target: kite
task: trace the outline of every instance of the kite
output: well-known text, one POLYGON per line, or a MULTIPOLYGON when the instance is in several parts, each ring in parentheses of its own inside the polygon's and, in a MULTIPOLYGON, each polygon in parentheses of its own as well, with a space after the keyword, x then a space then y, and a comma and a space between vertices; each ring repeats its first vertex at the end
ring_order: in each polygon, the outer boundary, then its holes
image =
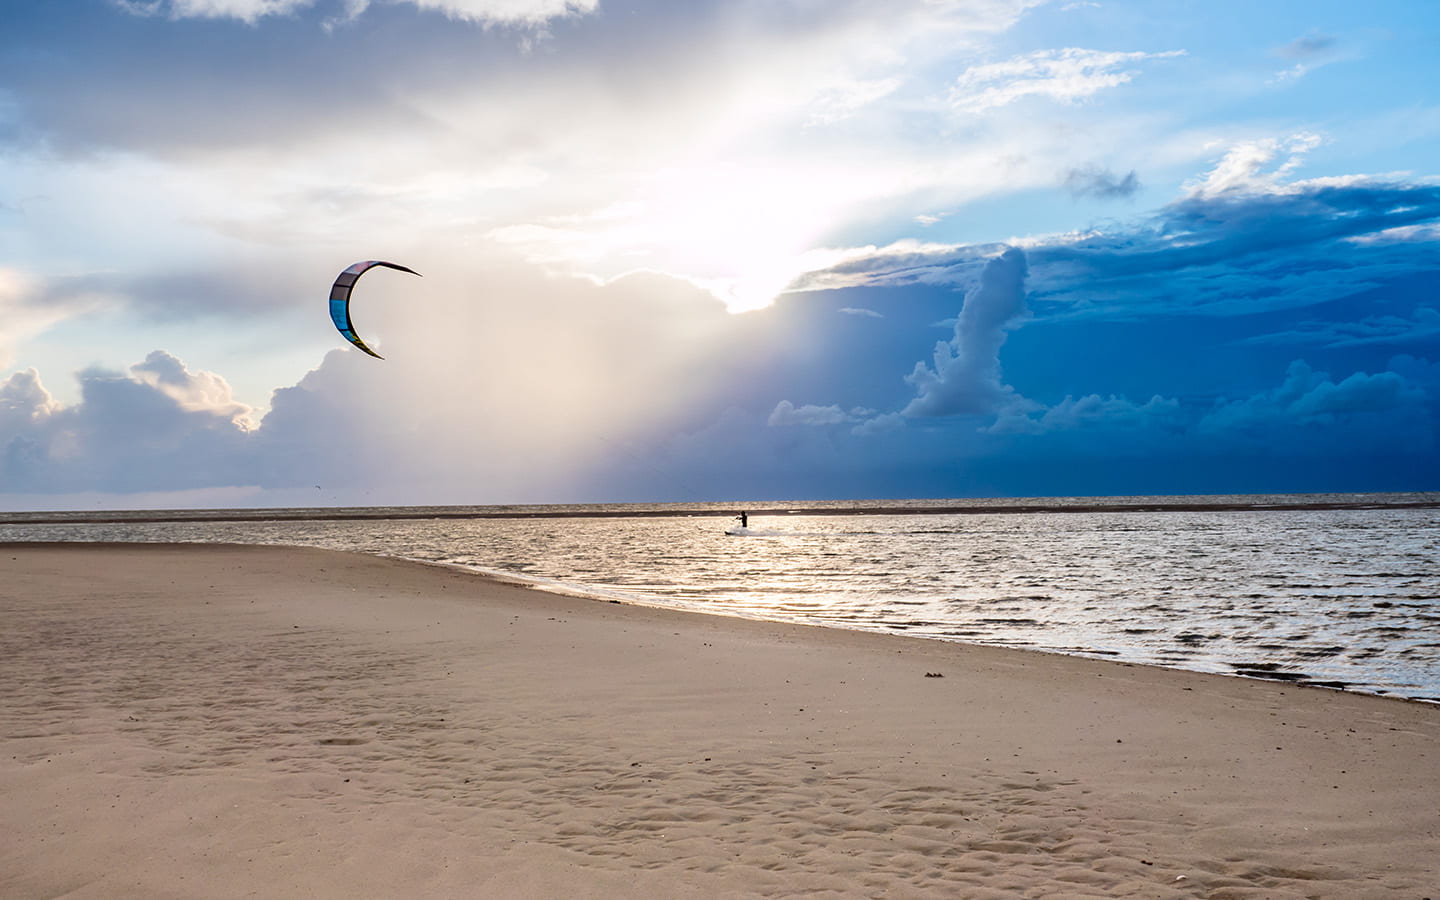
POLYGON ((335 326, 346 339, 366 353, 378 359, 384 358, 367 346, 354 330, 353 322, 349 314, 350 295, 355 284, 362 274, 373 267, 387 267, 419 276, 421 274, 405 266, 385 261, 372 260, 355 263, 342 271, 333 284, 330 295, 330 314, 335 326))

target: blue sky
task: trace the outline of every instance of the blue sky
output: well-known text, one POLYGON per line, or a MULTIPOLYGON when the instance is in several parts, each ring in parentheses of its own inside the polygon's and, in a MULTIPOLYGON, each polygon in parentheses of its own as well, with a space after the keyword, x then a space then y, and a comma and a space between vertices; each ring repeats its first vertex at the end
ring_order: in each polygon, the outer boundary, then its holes
POLYGON ((1046 0, 631 0, 24 0, 8 4, 0 37, 0 509, 1440 490, 1440 62, 1440 5, 1428 2, 1046 0), (425 277, 374 269, 355 292, 356 325, 383 362, 346 345, 327 319, 329 281, 360 259, 393 259, 425 277))

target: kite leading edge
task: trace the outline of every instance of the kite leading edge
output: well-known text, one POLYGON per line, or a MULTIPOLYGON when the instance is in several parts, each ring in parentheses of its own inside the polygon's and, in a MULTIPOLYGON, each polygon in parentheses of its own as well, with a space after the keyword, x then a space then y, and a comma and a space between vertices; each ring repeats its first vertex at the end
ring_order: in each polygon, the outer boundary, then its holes
POLYGON ((419 276, 421 274, 405 266, 385 261, 372 260, 357 262, 342 271, 333 284, 330 294, 330 314, 335 326, 346 339, 366 353, 378 359, 383 358, 364 343, 355 330, 349 313, 350 295, 355 284, 362 274, 373 267, 387 267, 419 276))

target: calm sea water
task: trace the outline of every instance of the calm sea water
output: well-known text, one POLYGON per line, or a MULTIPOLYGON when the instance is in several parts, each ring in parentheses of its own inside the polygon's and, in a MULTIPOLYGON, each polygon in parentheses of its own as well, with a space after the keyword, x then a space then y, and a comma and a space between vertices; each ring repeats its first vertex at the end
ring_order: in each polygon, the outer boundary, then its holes
POLYGON ((1326 497, 1141 498, 1047 501, 916 501, 893 503, 764 504, 769 514, 752 517, 747 535, 727 536, 734 505, 381 509, 344 511, 358 518, 326 520, 335 510, 245 511, 103 514, 121 521, 85 521, 101 514, 8 514, 0 525, 0 540, 179 541, 298 544, 442 562, 526 580, 551 590, 742 616, 898 633, 1305 683, 1440 702, 1440 494, 1326 497), (1279 505, 1350 507, 1274 509, 1279 505), (854 515, 853 509, 898 509, 854 515), (1039 506, 1066 511, 1018 512, 1039 506))

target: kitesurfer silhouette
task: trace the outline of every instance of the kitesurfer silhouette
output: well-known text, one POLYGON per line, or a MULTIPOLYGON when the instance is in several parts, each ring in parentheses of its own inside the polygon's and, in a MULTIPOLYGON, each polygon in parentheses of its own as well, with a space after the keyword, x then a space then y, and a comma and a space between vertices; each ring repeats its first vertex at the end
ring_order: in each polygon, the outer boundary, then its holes
POLYGON ((748 527, 748 515, 743 511, 736 517, 740 523, 740 527, 744 528, 748 527))

